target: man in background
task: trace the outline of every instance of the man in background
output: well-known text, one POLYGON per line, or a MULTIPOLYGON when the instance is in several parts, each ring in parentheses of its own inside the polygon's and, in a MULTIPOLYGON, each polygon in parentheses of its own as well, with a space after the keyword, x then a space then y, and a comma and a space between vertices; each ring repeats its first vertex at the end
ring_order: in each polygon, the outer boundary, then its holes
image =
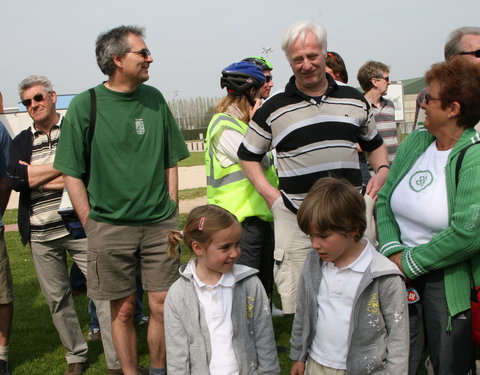
MULTIPOLYGON (((14 190, 20 192, 18 215, 18 224, 23 246, 29 243, 38 280, 52 317, 53 322, 63 344, 67 349, 66 360, 68 365, 64 375, 75 375, 83 373, 87 366, 87 346, 78 319, 72 297, 68 272, 67 253, 71 256, 85 275, 87 270, 87 239, 75 239, 68 233, 58 212, 64 186, 62 174, 53 167, 59 137, 62 130, 63 116, 56 111, 57 96, 50 81, 45 76, 33 75, 24 79, 19 85, 19 96, 33 121, 33 125, 14 137, 8 170, 9 184, 14 190)), ((110 310, 108 302, 98 301, 97 306, 100 323, 103 331, 102 339, 104 346, 108 371, 118 369, 119 365, 111 339, 110 310)))
POLYGON ((245 61, 253 63, 260 67, 263 71, 265 78, 265 82, 259 90, 259 97, 264 100, 268 98, 270 95, 271 90, 274 86, 273 79, 271 72, 273 70, 273 66, 269 61, 262 57, 254 56, 243 59, 245 61))
POLYGON ((376 126, 386 146, 388 153, 388 161, 392 163, 396 153, 398 146, 397 129, 395 119, 395 109, 392 101, 383 97, 387 94, 390 83, 389 68, 387 65, 377 61, 368 61, 358 70, 357 78, 364 92, 365 97, 371 106, 371 109, 374 116, 376 126))
MULTIPOLYGON (((13 283, 4 235, 4 227, 2 218, 7 206, 11 192, 6 175, 6 167, 9 159, 11 144, 11 139, 9 134, 4 125, 0 121, 0 375, 9 375, 11 374, 8 362, 8 347, 13 315, 13 283)), ((0 113, 3 113, 3 102, 1 92, 0 95, 0 113)))

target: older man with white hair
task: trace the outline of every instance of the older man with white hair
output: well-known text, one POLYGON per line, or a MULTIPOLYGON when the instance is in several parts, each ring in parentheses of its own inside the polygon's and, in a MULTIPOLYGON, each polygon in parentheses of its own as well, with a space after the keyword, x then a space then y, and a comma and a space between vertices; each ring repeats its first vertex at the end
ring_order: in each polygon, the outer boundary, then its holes
POLYGON ((360 144, 376 174, 369 183, 365 192, 374 198, 386 179, 389 167, 386 149, 376 127, 368 104, 360 92, 348 86, 339 86, 325 71, 327 44, 326 32, 323 27, 310 21, 300 21, 290 26, 283 35, 282 47, 294 74, 283 91, 271 97, 255 113, 238 152, 244 172, 271 208, 274 217, 275 235, 275 279, 285 313, 294 313, 298 279, 310 245, 309 238, 299 228, 296 221, 296 213, 305 196, 315 181, 323 177, 330 176, 347 179, 360 189, 362 185, 356 143, 360 144), (264 155, 272 149, 276 150, 278 158, 279 189, 272 186, 263 176, 260 163, 264 155))

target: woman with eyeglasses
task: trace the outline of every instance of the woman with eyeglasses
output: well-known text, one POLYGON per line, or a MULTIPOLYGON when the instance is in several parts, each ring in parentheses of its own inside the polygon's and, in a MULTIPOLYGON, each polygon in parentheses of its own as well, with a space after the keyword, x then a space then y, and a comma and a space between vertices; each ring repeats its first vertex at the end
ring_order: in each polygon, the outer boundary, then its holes
POLYGON ((381 253, 389 257, 409 279, 408 303, 416 303, 420 314, 417 325, 411 331, 410 374, 416 374, 419 361, 412 361, 412 355, 424 348, 412 338, 421 338, 424 332, 427 347, 435 374, 466 374, 474 368, 474 345, 471 334, 470 286, 480 284, 480 152, 479 135, 473 127, 480 119, 480 66, 459 60, 434 64, 425 76, 429 89, 422 105, 427 115, 424 124, 408 136, 400 147, 378 199, 378 229, 381 253))

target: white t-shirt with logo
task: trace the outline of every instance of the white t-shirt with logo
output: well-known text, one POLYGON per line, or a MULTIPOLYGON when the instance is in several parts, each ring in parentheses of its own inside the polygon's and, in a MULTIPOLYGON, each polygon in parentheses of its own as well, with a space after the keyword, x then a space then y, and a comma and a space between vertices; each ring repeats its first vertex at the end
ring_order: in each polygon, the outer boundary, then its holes
POLYGON ((445 169, 450 150, 442 151, 437 150, 435 140, 419 158, 394 190, 391 199, 391 207, 401 232, 401 242, 410 247, 428 243, 434 235, 445 229, 448 225, 448 207, 446 183, 445 169))

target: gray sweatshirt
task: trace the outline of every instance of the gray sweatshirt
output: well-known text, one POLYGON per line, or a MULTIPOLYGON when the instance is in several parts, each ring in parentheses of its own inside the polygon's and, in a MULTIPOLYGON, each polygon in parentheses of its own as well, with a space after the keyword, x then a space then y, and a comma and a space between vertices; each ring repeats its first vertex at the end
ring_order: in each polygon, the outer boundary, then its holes
MULTIPOLYGON (((255 275, 258 271, 249 267, 235 264, 232 271, 235 278, 235 284, 233 290, 232 320, 233 326, 233 347, 239 367, 239 375, 280 374, 274 334, 268 299, 261 283, 255 275)), ((181 277, 170 287, 165 304, 165 329, 167 356, 167 371, 169 375, 189 374, 196 375, 208 375, 211 356, 211 343, 204 312, 200 305, 193 283, 193 275, 184 264, 180 269, 181 277)))
MULTIPOLYGON (((349 330, 347 364, 347 375, 375 374, 394 375, 404 375, 408 373, 409 340, 408 311, 406 292, 402 274, 392 262, 374 250, 372 262, 365 271, 359 285, 354 299, 349 330)), ((309 349, 316 334, 317 316, 317 297, 321 280, 321 268, 322 260, 313 248, 308 255, 299 282, 297 294, 297 307, 292 329, 290 358, 295 361, 306 361, 309 349)))

